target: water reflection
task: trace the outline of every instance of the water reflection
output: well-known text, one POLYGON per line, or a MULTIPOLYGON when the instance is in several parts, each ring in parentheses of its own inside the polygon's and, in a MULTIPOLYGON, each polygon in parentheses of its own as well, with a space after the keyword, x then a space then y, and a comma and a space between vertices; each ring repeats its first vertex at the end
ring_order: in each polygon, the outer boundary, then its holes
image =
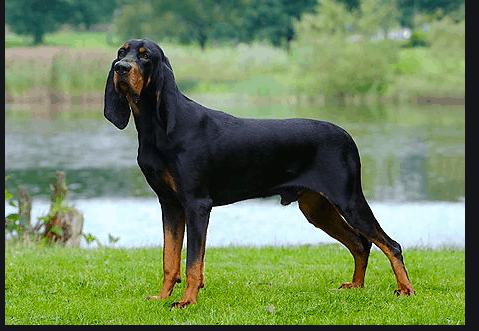
MULTIPOLYGON (((463 109, 457 112, 431 109, 426 114, 423 109, 417 111, 384 106, 370 107, 345 107, 329 110, 309 106, 294 108, 296 113, 291 115, 291 105, 275 104, 270 102, 264 114, 273 117, 307 117, 328 120, 344 127, 354 138, 359 148, 362 162, 362 181, 365 194, 382 227, 405 247, 425 246, 435 248, 443 245, 465 247, 465 204, 440 201, 463 201, 465 196, 465 137, 464 120, 456 121, 454 115, 462 116, 463 109)), ((13 194, 21 184, 26 187, 33 198, 32 219, 43 216, 48 212, 51 189, 57 170, 65 171, 69 187, 68 200, 85 215, 84 232, 93 234, 104 244, 108 244, 108 234, 121 237, 119 246, 136 247, 162 244, 160 205, 136 164, 137 144, 136 133, 133 124, 120 131, 103 119, 100 106, 90 117, 82 115, 52 113, 20 119, 6 110, 5 127, 5 186, 13 194), (47 117, 54 120, 40 120, 47 117)), ((284 208, 274 198, 267 201, 253 200, 213 209, 210 223, 208 246, 249 245, 290 245, 327 242, 336 242, 321 231, 310 226, 294 204, 284 208)), ((232 109, 234 114, 244 116, 244 104, 235 99, 225 98, 208 103, 216 109, 232 109)), ((6 213, 16 212, 7 203, 6 213)), ((265 105, 259 105, 263 112, 265 105)))
MULTIPOLYGON (((136 163, 137 146, 136 135, 133 125, 121 132, 102 118, 90 119, 66 120, 62 117, 52 121, 32 119, 17 120, 7 114, 5 124, 5 169, 7 189, 14 191, 20 185, 26 186, 34 197, 49 198, 51 194, 48 184, 54 177, 57 170, 66 171, 69 188, 69 198, 73 200, 112 197, 140 197, 153 196, 136 163)), ((382 201, 463 200, 465 195, 465 169, 464 126, 437 126, 438 116, 433 116, 427 124, 405 126, 399 119, 393 117, 397 113, 383 105, 375 107, 349 107, 338 109, 334 117, 329 113, 313 113, 313 110, 298 109, 299 116, 318 117, 335 122, 349 131, 359 146, 362 162, 362 181, 366 197, 371 200, 382 201)), ((219 104, 218 108, 227 108, 219 104)), ((96 111, 101 114, 101 108, 96 111)))
POLYGON ((376 200, 389 201, 417 201, 429 199, 429 187, 427 173, 427 166, 428 160, 426 156, 427 149, 419 142, 407 152, 397 155, 389 154, 383 158, 369 159, 365 162, 366 166, 371 165, 380 173, 382 174, 374 185, 374 197, 376 200))
MULTIPOLYGON (((338 243, 321 230, 312 226, 304 217, 295 203, 285 207, 276 199, 266 201, 257 199, 244 201, 230 205, 213 208, 209 222, 207 247, 218 247, 234 245, 251 246, 270 246, 333 243, 338 243)), ((423 202, 419 203, 407 202, 398 203, 372 202, 371 207, 382 228, 405 248, 418 247, 438 248, 444 246, 465 248, 465 204, 446 202, 423 202)), ((108 234, 121 238, 115 247, 133 247, 154 246, 161 247, 163 240, 160 206, 156 198, 122 198, 118 199, 99 199, 77 200, 73 203, 74 207, 82 211, 85 217, 84 232, 93 234, 104 245, 109 245, 108 234)), ((33 219, 47 214, 49 209, 49 201, 34 200, 32 214, 33 219)), ((6 213, 15 212, 11 206, 6 205, 6 213)), ((83 239, 80 245, 89 247, 83 239)))

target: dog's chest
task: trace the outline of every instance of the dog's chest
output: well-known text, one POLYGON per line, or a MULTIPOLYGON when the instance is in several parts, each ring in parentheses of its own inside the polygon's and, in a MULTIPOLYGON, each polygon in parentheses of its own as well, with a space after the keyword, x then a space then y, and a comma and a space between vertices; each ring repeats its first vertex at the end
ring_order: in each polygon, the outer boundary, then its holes
POLYGON ((168 167, 165 156, 148 148, 139 148, 137 160, 138 164, 151 187, 156 191, 167 187, 173 192, 177 193, 179 187, 174 177, 174 171, 168 167))

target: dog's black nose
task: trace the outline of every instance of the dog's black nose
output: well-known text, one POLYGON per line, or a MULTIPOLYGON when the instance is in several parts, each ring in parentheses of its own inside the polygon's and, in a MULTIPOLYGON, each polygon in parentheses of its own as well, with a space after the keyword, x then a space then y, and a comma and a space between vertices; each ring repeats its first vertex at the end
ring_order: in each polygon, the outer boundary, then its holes
POLYGON ((126 62, 120 61, 115 64, 114 69, 118 74, 125 74, 129 72, 131 68, 131 65, 126 62))

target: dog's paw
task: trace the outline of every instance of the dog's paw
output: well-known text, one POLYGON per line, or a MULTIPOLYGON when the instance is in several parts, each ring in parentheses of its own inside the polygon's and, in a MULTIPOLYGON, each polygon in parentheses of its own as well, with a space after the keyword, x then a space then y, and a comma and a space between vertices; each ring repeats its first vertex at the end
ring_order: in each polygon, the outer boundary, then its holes
POLYGON ((339 289, 352 288, 365 287, 363 286, 365 285, 354 282, 344 282, 339 288, 339 289))
POLYGON ((176 308, 181 309, 185 308, 191 304, 195 304, 193 302, 185 301, 186 302, 182 301, 178 301, 180 302, 175 302, 169 306, 172 308, 176 308))

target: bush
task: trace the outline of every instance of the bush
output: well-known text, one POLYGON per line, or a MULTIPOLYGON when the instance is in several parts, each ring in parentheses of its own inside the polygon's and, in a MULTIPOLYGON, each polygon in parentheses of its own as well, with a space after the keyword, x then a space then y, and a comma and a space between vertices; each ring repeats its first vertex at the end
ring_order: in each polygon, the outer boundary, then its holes
MULTIPOLYGON (((352 43, 347 40, 346 26, 351 25, 364 26, 364 19, 371 21, 370 17, 358 19, 346 9, 344 5, 333 1, 323 1, 321 5, 321 11, 317 16, 307 15, 297 25, 299 32, 299 39, 296 50, 298 68, 297 73, 297 89, 308 94, 319 94, 328 97, 338 95, 354 96, 359 95, 363 97, 371 95, 379 96, 385 93, 388 89, 389 84, 393 81, 394 65, 398 61, 399 50, 396 44, 387 40, 374 43, 365 38, 358 43, 352 43)), ((377 27, 369 27, 376 31, 377 27)), ((371 5, 376 5, 376 2, 371 2, 371 5)), ((377 18, 375 22, 381 22, 377 18)))
POLYGON ((441 20, 430 23, 429 28, 429 32, 423 34, 421 38, 430 46, 427 48, 419 47, 406 49, 402 49, 398 63, 394 66, 397 74, 396 81, 392 87, 393 94, 400 95, 407 94, 401 98, 406 99, 425 96, 432 97, 460 97, 465 95, 465 20, 454 25, 453 20, 446 16, 441 20))
POLYGON ((419 30, 414 30, 409 40, 406 44, 401 47, 405 48, 424 47, 429 47, 430 43, 427 41, 426 32, 419 30))

